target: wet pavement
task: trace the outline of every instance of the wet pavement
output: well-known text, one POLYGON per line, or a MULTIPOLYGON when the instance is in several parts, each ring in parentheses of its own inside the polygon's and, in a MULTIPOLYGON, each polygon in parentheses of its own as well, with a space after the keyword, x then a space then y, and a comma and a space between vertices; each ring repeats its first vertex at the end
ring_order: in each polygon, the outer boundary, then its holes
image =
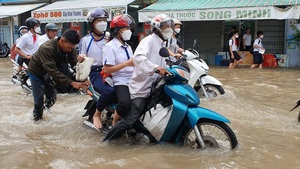
POLYGON ((32 122, 33 97, 18 86, 11 82, 12 72, 12 63, 7 59, 0 59, 0 113, 0 168, 8 169, 13 168, 52 168, 56 169, 97 168, 126 168, 130 169, 153 168, 185 168, 189 169, 208 168, 268 168, 279 169, 283 168, 300 169, 300 124, 297 120, 299 109, 289 112, 299 98, 300 91, 298 78, 300 78, 299 69, 276 68, 258 69, 253 70, 243 66, 231 71, 226 67, 211 67, 210 74, 220 80, 224 84, 225 95, 211 100, 201 99, 201 106, 214 110, 228 118, 231 122, 230 126, 236 134, 239 142, 239 147, 231 152, 222 152, 207 150, 199 151, 168 144, 148 145, 130 145, 123 142, 107 143, 101 143, 104 134, 87 128, 82 125, 84 119, 81 117, 84 112, 83 108, 89 99, 88 95, 64 94, 59 94, 57 102, 50 110, 44 112, 44 121, 37 124, 32 122))

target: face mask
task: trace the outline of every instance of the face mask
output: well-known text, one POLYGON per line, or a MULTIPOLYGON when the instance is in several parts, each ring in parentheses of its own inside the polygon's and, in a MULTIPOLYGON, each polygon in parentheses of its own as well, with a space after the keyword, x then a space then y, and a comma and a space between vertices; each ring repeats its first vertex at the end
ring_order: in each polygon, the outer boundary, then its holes
POLYGON ((106 31, 107 27, 107 22, 101 21, 102 22, 98 22, 95 27, 99 32, 103 32, 106 31))
POLYGON ((125 30, 124 32, 123 30, 122 37, 125 42, 126 41, 130 40, 132 33, 130 30, 125 30))
POLYGON ((180 33, 181 29, 180 28, 177 28, 174 30, 177 34, 180 33))
POLYGON ((35 33, 41 34, 39 33, 41 33, 41 29, 42 28, 38 27, 35 29, 35 33))
POLYGON ((21 37, 22 36, 26 34, 28 32, 20 32, 21 37))
POLYGON ((164 30, 163 29, 162 34, 164 39, 167 40, 171 38, 173 33, 173 30, 170 28, 168 28, 164 30))
POLYGON ((260 38, 263 39, 264 35, 261 35, 260 38))
POLYGON ((239 36, 240 35, 235 35, 235 38, 238 38, 239 36))

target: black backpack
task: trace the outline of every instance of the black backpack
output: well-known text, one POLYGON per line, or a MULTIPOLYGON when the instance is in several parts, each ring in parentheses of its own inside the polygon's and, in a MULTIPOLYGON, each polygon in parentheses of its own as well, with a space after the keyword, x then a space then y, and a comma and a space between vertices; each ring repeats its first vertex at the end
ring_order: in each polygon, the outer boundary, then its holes
MULTIPOLYGON (((254 49, 253 45, 255 40, 251 43, 251 46, 249 50, 249 51, 253 56, 254 49)), ((260 41, 259 39, 258 44, 260 44, 261 40, 260 41)))

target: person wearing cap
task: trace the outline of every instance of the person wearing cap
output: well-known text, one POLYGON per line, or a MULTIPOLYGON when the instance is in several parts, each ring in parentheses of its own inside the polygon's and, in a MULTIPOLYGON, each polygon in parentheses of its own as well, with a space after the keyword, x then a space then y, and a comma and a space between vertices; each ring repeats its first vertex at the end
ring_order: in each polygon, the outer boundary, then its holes
MULTIPOLYGON (((19 63, 19 59, 22 58, 18 56, 20 55, 15 52, 16 45, 22 36, 26 34, 27 32, 28 34, 28 30, 27 26, 23 26, 25 25, 19 27, 18 35, 19 33, 19 38, 16 39, 16 42, 13 46, 11 50, 11 59, 13 59, 18 63, 19 63)), ((20 71, 22 67, 23 66, 19 66, 18 70, 20 71)))
POLYGON ((45 29, 46 33, 44 35, 40 36, 39 40, 38 41, 39 46, 40 46, 45 42, 51 39, 56 38, 57 38, 58 27, 53 23, 48 23, 47 25, 46 23, 45 29))
MULTIPOLYGON (((130 92, 131 100, 131 104, 130 109, 109 131, 103 140, 104 141, 108 141, 112 139, 116 138, 122 135, 125 131, 127 129, 131 127, 135 124, 141 123, 138 119, 147 105, 147 100, 149 97, 152 84, 159 76, 164 76, 167 74, 171 75, 166 69, 166 65, 165 58, 159 56, 159 52, 162 47, 166 47, 167 41, 172 37, 173 31, 173 21, 168 15, 164 14, 159 14, 152 19, 150 24, 152 28, 152 34, 142 39, 134 53, 133 59, 134 67, 133 74, 128 83, 128 87, 130 92)), ((149 141, 152 140, 149 132, 145 130, 144 132, 145 136, 149 138, 149 141)))
POLYGON ((178 19, 173 19, 174 24, 173 33, 172 37, 168 40, 168 48, 170 51, 169 50, 170 56, 174 56, 177 60, 178 59, 183 55, 181 54, 184 50, 180 47, 179 48, 178 41, 178 40, 176 36, 180 33, 180 28, 182 24, 178 19))
POLYGON ((182 24, 182 22, 175 18, 173 19, 174 23, 174 30, 175 36, 177 40, 177 45, 181 48, 183 48, 183 44, 181 40, 180 41, 180 36, 182 24))

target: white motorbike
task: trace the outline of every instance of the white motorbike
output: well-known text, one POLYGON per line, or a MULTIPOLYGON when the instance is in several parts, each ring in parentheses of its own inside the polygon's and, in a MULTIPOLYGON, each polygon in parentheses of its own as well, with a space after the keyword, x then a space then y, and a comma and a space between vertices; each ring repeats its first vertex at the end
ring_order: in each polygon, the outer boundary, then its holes
MULTIPOLYGON (((218 80, 212 76, 208 75, 209 68, 205 61, 199 57, 199 53, 196 50, 192 49, 188 49, 183 52, 183 58, 187 63, 188 67, 190 70, 190 77, 189 82, 188 80, 189 85, 193 86, 196 91, 198 92, 198 96, 202 98, 204 97, 208 99, 217 97, 219 95, 223 95, 225 92, 222 86, 222 83, 218 80)), ((195 46, 195 41, 194 44, 195 46)))

